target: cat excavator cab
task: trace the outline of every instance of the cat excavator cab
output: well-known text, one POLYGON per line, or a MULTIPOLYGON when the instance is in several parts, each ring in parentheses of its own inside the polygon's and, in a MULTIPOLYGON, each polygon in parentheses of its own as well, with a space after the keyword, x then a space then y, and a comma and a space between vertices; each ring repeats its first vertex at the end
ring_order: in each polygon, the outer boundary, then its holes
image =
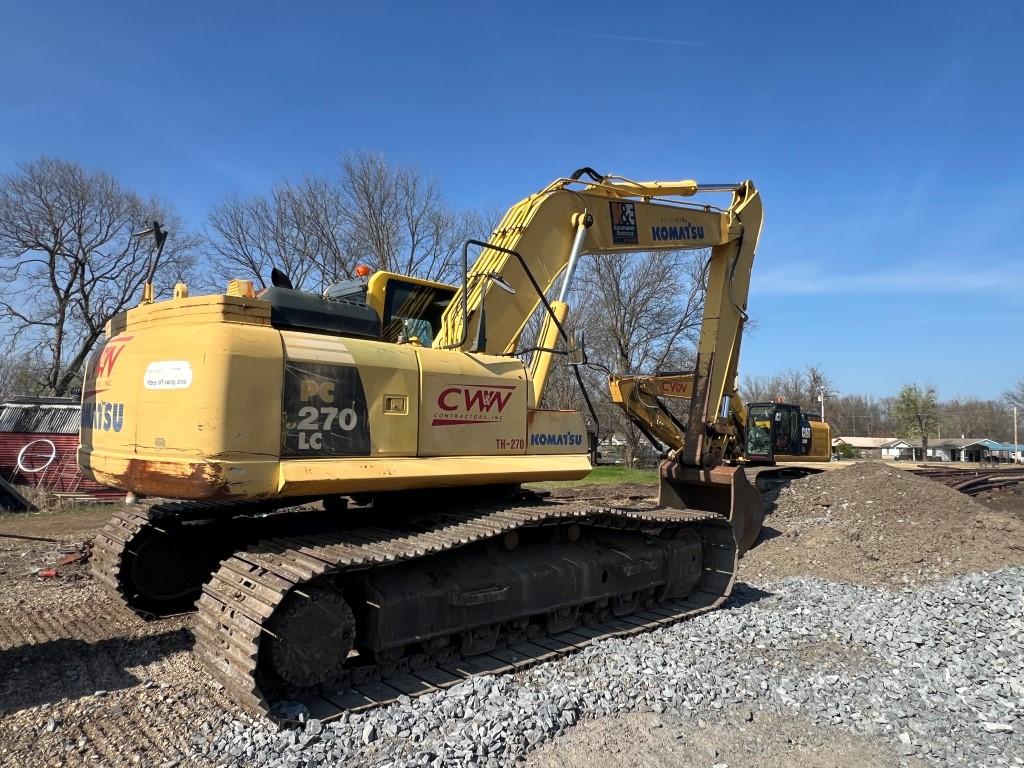
POLYGON ((139 615, 154 618, 196 608, 196 654, 241 704, 282 718, 295 701, 322 719, 436 689, 480 672, 517 668, 609 636, 631 634, 718 607, 730 593, 738 555, 753 541, 760 523, 760 498, 739 469, 723 462, 735 430, 722 407, 735 373, 752 263, 762 224, 761 196, 751 183, 636 182, 584 168, 512 206, 488 240, 465 243, 460 284, 451 286, 384 271, 362 274, 319 295, 296 290, 282 273, 259 296, 247 280, 233 280, 224 295, 192 296, 179 284, 170 300, 154 302, 150 283, 139 306, 115 317, 88 365, 83 392, 80 464, 85 476, 138 495, 169 500, 119 511, 96 538, 92 565, 97 579, 139 615), (575 346, 565 332, 569 293, 580 258, 683 248, 711 249, 708 291, 694 371, 685 446, 662 466, 659 506, 596 509, 584 499, 550 499, 522 484, 586 477, 596 417, 542 407, 552 360, 575 346), (544 317, 538 339, 524 343, 520 336, 536 310, 544 317))
POLYGON ((825 422, 810 417, 797 405, 777 402, 747 404, 744 422, 742 459, 750 464, 770 464, 831 462, 831 437, 829 425, 825 422))

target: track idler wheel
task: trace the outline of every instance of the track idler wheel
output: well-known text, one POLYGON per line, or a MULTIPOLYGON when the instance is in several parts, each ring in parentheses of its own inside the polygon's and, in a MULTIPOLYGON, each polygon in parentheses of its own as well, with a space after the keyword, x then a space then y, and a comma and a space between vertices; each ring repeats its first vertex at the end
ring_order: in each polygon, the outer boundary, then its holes
POLYGON ((162 531, 154 528, 143 530, 123 555, 122 580, 128 601, 135 609, 158 615, 166 615, 192 609, 201 592, 203 584, 222 557, 230 552, 218 544, 215 537, 205 528, 162 531))
POLYGON ((298 688, 307 688, 332 680, 341 674, 343 666, 354 644, 356 627, 354 615, 341 593, 327 585, 302 585, 291 592, 268 622, 267 627, 273 635, 264 637, 263 644, 268 670, 284 682, 298 688))

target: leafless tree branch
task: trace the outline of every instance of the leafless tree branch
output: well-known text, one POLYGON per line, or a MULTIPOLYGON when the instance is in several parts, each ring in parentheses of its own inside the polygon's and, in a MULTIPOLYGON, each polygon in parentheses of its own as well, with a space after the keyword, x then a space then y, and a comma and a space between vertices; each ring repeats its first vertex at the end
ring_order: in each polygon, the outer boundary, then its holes
POLYGON ((109 319, 132 304, 144 281, 152 246, 131 234, 156 219, 176 235, 169 240, 158 269, 181 277, 193 270, 196 239, 183 232, 179 221, 163 202, 143 199, 124 188, 108 174, 90 172, 67 160, 44 158, 20 165, 17 172, 0 178, 0 270, 16 289, 11 292, 17 299, 0 303, 0 320, 20 343, 20 351, 34 355, 33 371, 46 370, 39 377, 39 391, 62 396, 81 374, 82 366, 109 319))

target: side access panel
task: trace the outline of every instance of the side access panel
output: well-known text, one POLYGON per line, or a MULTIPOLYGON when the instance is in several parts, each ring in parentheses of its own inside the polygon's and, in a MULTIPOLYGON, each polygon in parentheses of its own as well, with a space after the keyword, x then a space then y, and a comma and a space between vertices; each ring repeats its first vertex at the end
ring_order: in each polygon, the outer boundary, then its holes
POLYGON ((281 459, 376 457, 416 456, 417 437, 419 372, 417 358, 411 347, 347 338, 281 331, 285 354, 285 366, 282 405, 281 459))
POLYGON ((414 349, 421 365, 421 399, 418 455, 422 457, 441 456, 512 456, 525 454, 529 386, 524 365, 517 359, 419 347, 414 349))
POLYGON ((811 432, 810 443, 808 452, 803 458, 804 461, 816 462, 830 462, 832 453, 831 434, 830 428, 827 423, 819 421, 810 421, 809 425, 811 432))
POLYGON ((579 412, 567 410, 550 410, 530 409, 528 413, 528 436, 527 453, 548 455, 555 454, 586 454, 588 450, 588 441, 584 419, 579 412))
POLYGON ((282 365, 282 352, 278 332, 260 324, 218 322, 217 316, 189 315, 204 306, 185 300, 173 304, 165 321, 114 335, 98 348, 87 364, 83 392, 79 461, 84 475, 103 484, 149 495, 183 499, 256 497, 277 491, 282 365), (179 323, 172 313, 172 309, 183 313, 179 323))

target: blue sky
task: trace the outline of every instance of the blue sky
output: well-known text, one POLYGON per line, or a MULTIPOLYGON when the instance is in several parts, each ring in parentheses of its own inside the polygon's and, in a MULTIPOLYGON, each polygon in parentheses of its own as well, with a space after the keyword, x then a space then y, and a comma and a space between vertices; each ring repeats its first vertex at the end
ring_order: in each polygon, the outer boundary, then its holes
POLYGON ((208 206, 225 195, 262 193, 277 178, 330 172, 339 153, 371 149, 436 176, 453 204, 499 210, 582 164, 636 178, 693 178, 714 183, 752 177, 764 195, 766 218, 749 305, 760 326, 744 342, 741 372, 757 376, 814 363, 827 371, 841 391, 890 395, 904 382, 932 383, 942 395, 997 396, 1024 375, 1024 205, 1024 57, 1020 56, 1024 4, 1015 2, 791 3, 456 2, 438 3, 63 3, 3 0, 0 10, 0 173, 44 153, 111 172, 138 191, 172 201, 191 226, 201 226, 208 206))

